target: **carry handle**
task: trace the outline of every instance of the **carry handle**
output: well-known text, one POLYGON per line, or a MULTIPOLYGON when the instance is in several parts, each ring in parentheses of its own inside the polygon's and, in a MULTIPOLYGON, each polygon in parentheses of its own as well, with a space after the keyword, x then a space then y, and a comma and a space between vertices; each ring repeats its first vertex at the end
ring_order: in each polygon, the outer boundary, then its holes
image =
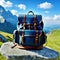
POLYGON ((33 11, 29 11, 28 14, 28 16, 31 12, 33 16, 34 15, 33 11))

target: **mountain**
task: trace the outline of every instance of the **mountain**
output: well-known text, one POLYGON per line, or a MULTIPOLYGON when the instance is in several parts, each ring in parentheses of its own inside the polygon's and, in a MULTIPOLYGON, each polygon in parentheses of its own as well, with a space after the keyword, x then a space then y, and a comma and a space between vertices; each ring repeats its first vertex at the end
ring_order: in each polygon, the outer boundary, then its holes
POLYGON ((3 16, 6 21, 9 22, 16 27, 17 22, 18 20, 17 16, 13 15, 10 11, 7 11, 3 8, 5 7, 0 6, 0 15, 3 16))
POLYGON ((48 25, 44 27, 44 31, 47 33, 52 32, 50 31, 55 30, 60 29, 60 24, 56 24, 52 25, 53 24, 49 25, 48 25))
POLYGON ((9 22, 5 21, 4 23, 0 23, 0 30, 5 32, 12 33, 13 33, 13 31, 17 28, 15 27, 9 22))
POLYGON ((10 11, 7 11, 4 9, 5 8, 0 5, 0 30, 5 32, 12 33, 13 33, 13 32, 16 28, 17 23, 18 19, 17 16, 13 15, 10 11), (4 23, 1 23, 2 22, 4 23))
POLYGON ((0 4, 0 12, 6 11, 5 10, 0 4))
MULTIPOLYGON (((5 23, 1 24, 0 22, 0 29, 3 31, 5 30, 3 28, 7 29, 6 30, 5 31, 8 32, 12 32, 15 28, 16 30, 16 27, 18 20, 17 16, 13 15, 10 11, 7 11, 4 9, 5 8, 0 5, 0 17, 1 15, 0 19, 2 16, 4 19, 5 21, 6 19, 5 23), (8 26, 11 26, 10 28, 13 29, 11 30, 8 29, 9 27, 8 26), (7 24, 5 25, 5 26, 1 27, 2 24, 3 26, 3 24, 7 24), (8 25, 7 27, 6 25, 8 25)), ((53 23, 56 25, 50 24, 51 25, 47 24, 44 28, 44 30, 47 34, 48 33, 52 30, 54 30, 60 28, 60 25, 58 24, 53 23)), ((4 22, 4 21, 3 20, 3 22, 4 22)))

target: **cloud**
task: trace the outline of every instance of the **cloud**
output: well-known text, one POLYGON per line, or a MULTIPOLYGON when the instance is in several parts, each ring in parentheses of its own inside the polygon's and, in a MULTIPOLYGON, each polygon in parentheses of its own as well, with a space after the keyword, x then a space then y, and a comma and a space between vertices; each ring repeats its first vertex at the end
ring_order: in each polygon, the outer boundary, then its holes
POLYGON ((18 11, 16 10, 11 10, 11 13, 14 15, 18 16, 18 11))
POLYGON ((55 25, 58 24, 56 25, 60 24, 60 15, 55 15, 51 17, 49 16, 43 16, 43 20, 45 25, 47 26, 51 25, 55 25))
POLYGON ((60 15, 55 15, 51 17, 50 16, 46 16, 45 18, 43 15, 44 20, 49 20, 47 21, 52 20, 60 20, 60 15))
POLYGON ((50 12, 49 11, 45 11, 46 14, 50 12))
POLYGON ((26 9, 26 5, 22 4, 20 4, 18 5, 19 9, 24 10, 26 9))
POLYGON ((52 4, 48 2, 45 2, 40 4, 39 3, 38 7, 44 9, 48 9, 52 8, 53 5, 52 4))
POLYGON ((5 20, 1 15, 0 17, 0 23, 4 23, 5 21, 5 20))
POLYGON ((53 20, 60 20, 60 15, 54 15, 53 20))
POLYGON ((9 1, 1 0, 0 1, 0 5, 4 7, 12 7, 13 5, 13 3, 9 1))

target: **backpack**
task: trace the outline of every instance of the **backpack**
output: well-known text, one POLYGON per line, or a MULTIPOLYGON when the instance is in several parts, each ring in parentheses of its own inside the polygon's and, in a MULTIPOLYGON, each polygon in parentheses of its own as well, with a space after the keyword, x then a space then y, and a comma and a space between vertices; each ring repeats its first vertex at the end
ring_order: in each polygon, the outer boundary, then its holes
MULTIPOLYGON (((14 42, 20 44, 18 45, 27 46, 33 46, 37 47, 42 45, 47 41, 45 40, 47 39, 42 39, 42 33, 43 29, 39 22, 42 21, 42 16, 40 15, 36 15, 31 11, 29 11, 27 15, 20 15, 18 18, 18 26, 19 26, 21 27, 18 27, 17 30, 14 31, 14 42), (31 13, 32 13, 32 15, 28 15, 31 13), (44 42, 42 41, 44 40, 44 42), (22 25, 23 26, 21 26, 21 25, 22 25), (19 28, 19 30, 18 29, 19 28)), ((47 37, 45 36, 43 35, 43 37, 47 37)))

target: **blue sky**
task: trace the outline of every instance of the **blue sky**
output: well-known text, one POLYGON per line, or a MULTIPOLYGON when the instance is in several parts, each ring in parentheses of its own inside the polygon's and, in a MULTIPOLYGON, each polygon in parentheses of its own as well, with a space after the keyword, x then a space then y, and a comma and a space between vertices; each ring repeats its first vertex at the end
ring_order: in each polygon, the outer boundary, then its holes
POLYGON ((44 22, 49 23, 49 21, 51 26, 51 22, 53 24, 54 22, 54 25, 57 21, 57 24, 60 24, 60 0, 0 0, 0 5, 2 5, 6 10, 10 10, 13 14, 14 15, 23 14, 27 14, 27 12, 31 10, 36 14, 41 14, 43 17, 44 22))
POLYGON ((4 1, 5 2, 5 5, 4 6, 6 8, 6 10, 16 10, 18 13, 22 14, 22 13, 27 13, 30 10, 34 11, 36 14, 43 14, 43 15, 48 15, 49 14, 51 16, 55 14, 60 14, 60 9, 59 6, 60 6, 60 0, 0 0, 1 2, 0 3, 2 3, 2 4, 0 4, 1 5, 3 6, 4 3, 2 1, 4 1), (8 6, 5 6, 5 5, 8 5, 8 6), (18 7, 20 5, 20 7, 18 7), (48 8, 49 6, 50 8, 48 8), (21 5, 23 5, 21 6, 21 5), (8 3, 9 2, 9 3, 8 3), (44 6, 43 6, 44 5, 44 6), (24 7, 25 6, 25 7, 24 7))

